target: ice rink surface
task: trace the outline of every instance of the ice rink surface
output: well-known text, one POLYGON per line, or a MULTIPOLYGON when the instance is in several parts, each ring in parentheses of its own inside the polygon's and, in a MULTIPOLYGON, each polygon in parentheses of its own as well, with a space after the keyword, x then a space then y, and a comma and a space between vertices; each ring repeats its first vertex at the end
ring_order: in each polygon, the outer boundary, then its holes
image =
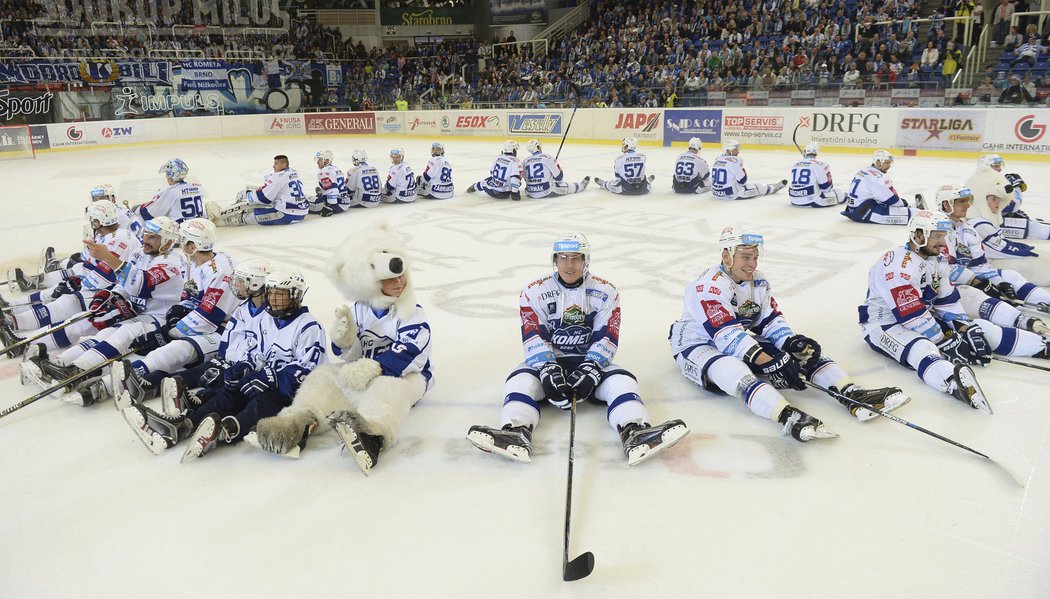
MULTIPOLYGON (((864 298, 868 267, 886 250, 907 240, 906 228, 856 224, 830 210, 792 208, 785 193, 729 203, 670 193, 670 174, 679 148, 645 148, 656 191, 647 197, 616 197, 595 187, 565 198, 512 202, 462 192, 485 174, 503 140, 446 139, 458 195, 451 200, 378 207, 282 228, 220 229, 219 247, 240 259, 257 254, 302 269, 311 287, 305 301, 326 325, 341 299, 322 273, 330 251, 355 229, 386 218, 408 239, 417 290, 433 327, 435 390, 410 413, 401 441, 366 479, 330 432, 312 438, 300 461, 287 460, 244 446, 222 447, 200 460, 180 466, 181 447, 156 458, 144 449, 111 404, 80 408, 47 398, 1 419, 0 596, 6 597, 628 597, 1050 597, 1050 374, 999 362, 977 371, 996 413, 988 417, 924 386, 914 373, 872 352, 860 339, 856 307, 864 298), (556 234, 584 230, 593 245, 591 270, 620 289, 624 316, 617 362, 636 374, 654 421, 683 418, 693 432, 676 447, 646 463, 629 468, 601 406, 583 405, 578 418, 572 553, 594 552, 594 574, 578 583, 560 581, 569 416, 544 409, 532 465, 516 464, 475 450, 464 438, 470 424, 497 425, 504 377, 522 360, 516 298, 522 286, 550 271, 550 246, 556 234), (778 435, 778 425, 752 415, 739 400, 701 391, 681 376, 668 351, 667 328, 682 312, 682 290, 702 269, 717 262, 717 233, 727 224, 748 224, 766 236, 761 265, 792 328, 815 338, 860 384, 901 386, 913 399, 898 415, 990 455, 1020 473, 1024 489, 984 459, 883 418, 861 423, 821 392, 785 392, 791 402, 824 421, 841 438, 804 445, 778 435)), ((260 183, 277 153, 286 153, 306 181, 314 181, 313 152, 330 148, 345 170, 353 148, 365 148, 383 173, 390 146, 403 145, 417 174, 427 162, 429 139, 319 137, 202 143, 43 154, 34 161, 2 162, 4 220, 0 224, 3 267, 34 267, 44 244, 70 253, 78 248, 89 187, 107 181, 132 204, 147 200, 164 182, 156 170, 167 158, 182 157, 210 199, 227 205, 241 186, 260 183)), ((889 174, 904 197, 968 178, 977 154, 967 159, 898 158, 889 174)), ((560 157, 568 179, 610 175, 617 146, 567 144, 560 157)), ((1045 163, 1013 161, 1007 166, 1030 182, 1025 207, 1032 216, 1050 217, 1050 176, 1045 163)), ((798 154, 786 151, 742 152, 753 181, 784 179, 798 154)), ((1 408, 36 392, 20 385, 15 360, 0 360, 1 408)), ((869 155, 827 154, 838 185, 844 186, 869 155)), ((719 152, 711 145, 702 152, 709 161, 719 152)))

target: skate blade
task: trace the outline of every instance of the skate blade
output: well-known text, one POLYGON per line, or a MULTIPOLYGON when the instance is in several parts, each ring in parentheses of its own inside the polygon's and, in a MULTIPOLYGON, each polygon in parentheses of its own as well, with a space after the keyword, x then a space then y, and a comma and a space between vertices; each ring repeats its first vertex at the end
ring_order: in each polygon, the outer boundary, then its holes
POLYGON ((332 424, 333 428, 344 444, 344 448, 349 452, 365 476, 369 476, 372 465, 372 460, 364 450, 360 446, 358 435, 356 430, 346 422, 339 421, 332 424))
POLYGON ((122 360, 111 363, 110 370, 111 391, 114 407, 119 410, 130 406, 130 394, 128 397, 128 404, 122 405, 121 395, 127 392, 123 384, 125 376, 122 360))
POLYGON ((468 433, 467 438, 474 446, 483 451, 502 456, 519 463, 527 464, 531 464, 531 455, 521 446, 512 445, 505 448, 498 448, 493 445, 494 440, 491 436, 479 431, 472 431, 468 433))
POLYGON ((122 415, 140 442, 154 455, 160 455, 161 452, 168 447, 167 443, 162 436, 146 427, 144 418, 139 410, 129 408, 121 410, 122 415))
MULTIPOLYGON (((911 401, 910 397, 901 392, 888 397, 885 404, 880 411, 884 413, 890 413, 911 401)), ((876 418, 880 415, 864 408, 858 408, 855 415, 860 422, 865 422, 876 418)))
POLYGON ((633 466, 645 461, 678 443, 683 438, 691 431, 683 424, 668 429, 661 434, 661 442, 654 447, 644 445, 633 449, 628 456, 628 465, 633 466))
POLYGON ((971 407, 985 414, 990 415, 994 414, 992 408, 972 371, 965 370, 960 372, 960 376, 961 382, 964 386, 973 390, 969 403, 971 407))
POLYGON ((179 463, 186 463, 202 457, 207 451, 206 446, 203 442, 204 439, 216 433, 216 428, 220 424, 215 422, 210 418, 206 418, 198 427, 193 436, 188 447, 184 452, 179 463), (205 421, 211 425, 210 429, 202 428, 205 421))
POLYGON ((840 435, 829 430, 823 425, 815 428, 810 427, 804 428, 800 434, 801 442, 807 442, 812 440, 829 439, 836 438, 840 435))
POLYGON ((276 453, 268 450, 261 446, 256 431, 251 431, 243 439, 247 444, 268 453, 282 457, 293 459, 299 459, 301 452, 300 448, 297 445, 287 452, 283 453, 276 453))

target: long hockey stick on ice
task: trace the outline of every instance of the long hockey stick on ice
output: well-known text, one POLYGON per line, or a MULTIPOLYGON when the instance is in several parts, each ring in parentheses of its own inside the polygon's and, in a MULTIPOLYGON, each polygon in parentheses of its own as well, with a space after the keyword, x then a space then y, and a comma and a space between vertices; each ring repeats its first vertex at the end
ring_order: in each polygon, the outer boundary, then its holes
POLYGON ((996 355, 992 355, 991 358, 994 360, 1007 363, 1039 370, 1043 371, 1050 372, 1050 367, 1041 366, 1027 363, 996 355))
POLYGON ((568 467, 564 538, 563 565, 563 581, 573 581, 581 579, 587 576, 594 570, 594 555, 588 551, 569 561, 569 547, 571 516, 574 456, 575 427, 577 404, 575 394, 571 397, 570 420, 570 434, 568 454, 568 467))
POLYGON ((93 315, 93 311, 89 310, 71 318, 60 324, 30 337, 26 338, 0 350, 0 355, 4 354, 58 331, 62 330, 93 315))
POLYGON ((999 462, 987 455, 916 424, 903 419, 895 415, 857 401, 833 390, 823 387, 807 381, 807 385, 826 393, 837 399, 844 401, 854 406, 868 410, 890 420, 931 436, 984 458, 1004 471, 1021 487, 1025 487, 1023 481, 1011 470, 999 462))
POLYGON ((580 101, 579 90, 577 86, 570 81, 569 84, 572 88, 574 93, 574 104, 572 113, 564 131, 562 139, 555 157, 555 161, 557 161, 568 134, 570 128, 579 105, 580 101))
POLYGON ((89 377, 111 363, 121 360, 137 352, 141 348, 135 347, 117 356, 108 359, 88 370, 76 374, 14 405, 0 411, 0 418, 1 418, 53 393, 64 388, 68 388, 79 381, 89 377))
POLYGON ((792 141, 795 146, 802 156, 805 157, 804 151, 803 151, 802 147, 798 144, 796 140, 797 132, 801 125, 801 120, 796 126, 793 132, 792 137, 792 141))

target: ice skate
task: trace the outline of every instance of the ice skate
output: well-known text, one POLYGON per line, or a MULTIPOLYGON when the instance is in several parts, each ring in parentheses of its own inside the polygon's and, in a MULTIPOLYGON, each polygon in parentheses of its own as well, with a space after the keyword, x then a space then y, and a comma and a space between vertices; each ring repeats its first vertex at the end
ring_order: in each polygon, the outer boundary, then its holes
POLYGON ((919 210, 926 210, 928 209, 923 195, 921 193, 917 193, 914 198, 916 206, 919 210))
MULTIPOLYGON (((848 384, 840 391, 834 387, 830 387, 833 391, 837 391, 853 400, 871 408, 886 412, 890 412, 909 402, 910 398, 901 389, 893 387, 866 389, 854 384, 848 384)), ((879 415, 871 410, 845 401, 839 400, 861 422, 875 418, 879 415)))
POLYGON ((947 392, 957 399, 982 412, 990 415, 994 412, 980 387, 972 370, 969 366, 962 364, 957 364, 951 378, 946 381, 947 392))
POLYGON ((499 429, 479 425, 471 426, 466 438, 476 447, 486 452, 503 456, 514 461, 526 464, 531 463, 532 437, 532 428, 527 426, 515 426, 508 424, 499 429))
POLYGON ((138 372, 133 368, 129 360, 122 360, 112 364, 110 372, 110 379, 113 399, 116 408, 121 409, 129 407, 134 404, 140 404, 146 400, 156 396, 156 390, 154 386, 140 376, 138 372))
POLYGON ((586 176, 579 182, 578 192, 584 191, 588 186, 590 182, 591 178, 590 176, 586 176))
POLYGON ((154 455, 158 455, 164 450, 173 446, 192 431, 190 421, 185 418, 169 418, 150 409, 140 404, 136 404, 130 407, 121 410, 123 417, 139 439, 154 455))
MULTIPOLYGON (((9 347, 23 340, 15 333, 6 317, 0 323, 0 343, 4 347, 9 347)), ((22 355, 25 351, 26 346, 22 345, 5 352, 10 357, 17 357, 22 355)))
POLYGON ((62 268, 61 262, 56 258, 54 247, 47 247, 42 251, 40 259, 39 269, 41 273, 51 272, 61 270, 62 268))
POLYGON ((1017 319, 1015 323, 1016 327, 1038 334, 1046 339, 1050 339, 1050 327, 1040 319, 1034 316, 1030 316, 1022 313, 1017 319))
POLYGON ((606 188, 606 181, 599 177, 594 177, 594 181, 598 187, 606 188))
POLYGON ((778 422, 783 425, 780 435, 789 435, 801 442, 807 442, 813 439, 826 439, 838 437, 839 435, 827 429, 821 421, 792 406, 786 406, 779 416, 778 422))
POLYGON ((378 456, 383 444, 383 437, 358 431, 359 425, 354 417, 348 412, 333 412, 327 416, 327 420, 343 442, 346 448, 351 454, 364 474, 368 477, 371 469, 378 464, 378 456))
POLYGON ((101 375, 87 379, 76 385, 73 392, 65 395, 61 398, 64 402, 87 407, 96 403, 101 403, 110 399, 110 394, 105 385, 104 379, 101 375))
POLYGON ((189 410, 200 406, 201 402, 194 394, 186 389, 183 379, 179 376, 167 377, 161 382, 160 394, 162 405, 162 411, 167 415, 172 417, 185 414, 189 410))
POLYGON ((36 275, 26 275, 21 268, 15 268, 12 275, 9 271, 9 282, 12 292, 20 291, 25 292, 31 291, 39 289, 44 278, 44 274, 36 275))
POLYGON ((194 432, 189 444, 180 461, 184 463, 199 458, 215 449, 220 442, 230 443, 237 430, 237 420, 231 416, 221 417, 216 413, 209 413, 202 421, 194 432))
POLYGON ((676 419, 654 426, 644 423, 629 423, 618 429, 623 445, 624 452, 628 461, 628 465, 636 465, 673 446, 689 433, 689 429, 682 420, 676 419))
POLYGON ((767 195, 775 193, 787 186, 788 181, 785 179, 778 182, 771 184, 767 193, 767 195))

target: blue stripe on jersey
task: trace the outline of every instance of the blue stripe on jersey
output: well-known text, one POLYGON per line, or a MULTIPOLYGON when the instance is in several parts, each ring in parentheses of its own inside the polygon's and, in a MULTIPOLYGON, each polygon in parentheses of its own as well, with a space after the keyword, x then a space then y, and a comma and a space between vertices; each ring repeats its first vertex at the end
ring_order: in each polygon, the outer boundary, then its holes
POLYGON ((513 392, 507 395, 504 400, 504 406, 512 402, 519 402, 530 406, 538 411, 540 406, 539 403, 527 395, 521 393, 513 392))
POLYGON ((1002 335, 999 345, 995 348, 994 352, 1001 355, 1011 355, 1016 348, 1017 342, 1017 329, 1012 327, 1001 327, 1002 335))
POLYGON ((733 318, 722 325, 718 327, 712 326, 709 320, 705 319, 703 325, 709 336, 713 337, 720 330, 727 327, 736 326, 743 328, 742 323, 737 318, 733 318))
POLYGON ((612 410, 629 401, 637 401, 641 403, 639 394, 633 393, 626 393, 619 396, 609 403, 607 409, 607 417, 611 417, 612 410))

